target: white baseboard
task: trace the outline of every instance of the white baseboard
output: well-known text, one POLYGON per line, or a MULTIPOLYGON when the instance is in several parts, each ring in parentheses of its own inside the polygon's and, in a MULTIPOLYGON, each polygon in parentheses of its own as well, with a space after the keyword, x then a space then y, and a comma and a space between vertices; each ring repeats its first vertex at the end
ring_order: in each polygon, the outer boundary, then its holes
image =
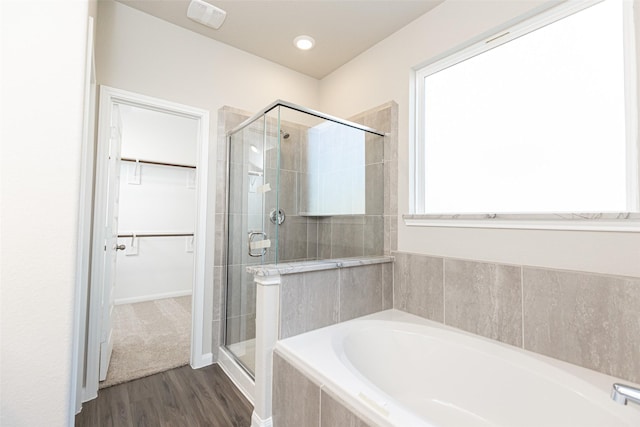
POLYGON ((236 363, 226 350, 222 347, 219 348, 218 364, 230 379, 249 401, 253 406, 254 402, 255 384, 252 378, 240 367, 236 363))
POLYGON ((265 420, 261 419, 254 411, 252 414, 251 423, 251 427, 273 427, 273 417, 271 417, 265 420))
POLYGON ((115 299, 115 305, 128 304, 150 301, 161 299, 178 297, 192 295, 192 290, 190 289, 188 290, 170 292, 159 294, 146 295, 134 297, 115 299))
POLYGON ((202 354, 199 358, 196 354, 192 359, 190 365, 193 369, 197 369, 205 367, 213 364, 213 354, 211 353, 204 353, 206 354, 202 354))

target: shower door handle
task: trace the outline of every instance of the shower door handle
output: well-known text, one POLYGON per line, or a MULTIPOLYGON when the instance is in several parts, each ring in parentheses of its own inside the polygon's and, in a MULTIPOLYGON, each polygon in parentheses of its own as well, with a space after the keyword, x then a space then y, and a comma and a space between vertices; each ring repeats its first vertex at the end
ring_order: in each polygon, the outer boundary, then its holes
POLYGON ((248 237, 248 255, 252 257, 260 257, 265 255, 269 246, 270 248, 270 243, 265 232, 249 232, 248 237), (257 236, 262 236, 262 240, 257 241, 253 239, 257 236), (253 252, 253 249, 262 249, 257 253, 253 252))

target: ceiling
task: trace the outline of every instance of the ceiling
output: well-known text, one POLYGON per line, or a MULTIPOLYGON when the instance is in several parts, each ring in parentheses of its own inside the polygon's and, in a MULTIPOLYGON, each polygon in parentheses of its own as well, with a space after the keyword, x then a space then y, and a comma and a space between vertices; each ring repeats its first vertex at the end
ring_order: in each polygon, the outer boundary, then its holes
POLYGON ((443 0, 293 0, 205 0, 227 12, 226 20, 220 29, 216 30, 187 19, 186 13, 190 0, 116 0, 122 3, 166 21, 243 50, 315 78, 321 79, 350 60, 442 2, 443 0), (315 47, 308 51, 301 51, 293 46, 293 39, 301 34, 311 35, 316 41, 315 47))

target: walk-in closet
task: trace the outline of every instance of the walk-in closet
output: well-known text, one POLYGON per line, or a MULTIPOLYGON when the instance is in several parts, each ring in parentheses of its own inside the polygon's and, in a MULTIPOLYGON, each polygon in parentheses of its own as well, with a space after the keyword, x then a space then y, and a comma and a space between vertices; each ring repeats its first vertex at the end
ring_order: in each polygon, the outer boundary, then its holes
POLYGON ((117 117, 121 140, 119 194, 116 201, 118 240, 113 294, 114 304, 111 318, 113 349, 105 380, 100 383, 101 388, 128 381, 189 363, 190 355, 192 294, 194 269, 194 231, 196 212, 196 191, 198 124, 195 119, 131 105, 119 104, 117 117))

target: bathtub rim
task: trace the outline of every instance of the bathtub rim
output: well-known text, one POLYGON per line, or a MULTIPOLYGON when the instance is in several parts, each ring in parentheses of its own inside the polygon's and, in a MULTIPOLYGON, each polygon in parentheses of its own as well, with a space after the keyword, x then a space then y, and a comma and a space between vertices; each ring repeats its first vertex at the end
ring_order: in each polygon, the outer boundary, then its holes
MULTIPOLYGON (((294 367, 323 391, 335 398, 343 405, 364 421, 373 425, 388 426, 394 426, 393 421, 386 417, 357 397, 352 390, 345 390, 341 381, 336 381, 324 373, 317 367, 297 354, 296 349, 292 347, 300 341, 302 336, 311 337, 321 334, 327 334, 327 330, 334 328, 350 328, 348 324, 371 320, 391 321, 411 324, 424 325, 448 332, 458 334, 525 355, 566 373, 609 396, 613 382, 620 382, 638 387, 638 384, 524 349, 478 335, 395 309, 389 309, 343 322, 277 341, 274 351, 279 356, 294 367)), ((399 421, 411 420, 411 425, 430 426, 433 425, 419 418, 409 410, 394 404, 394 415, 399 415, 399 421)), ((384 392, 375 387, 365 396, 376 401, 385 401, 389 398, 384 392)), ((634 413, 630 417, 640 419, 640 405, 626 405, 628 409, 634 413)), ((359 380, 360 372, 349 374, 359 380)), ((346 366, 342 365, 345 371, 349 371, 346 366)), ((372 382, 368 381, 365 385, 369 386, 372 382)), ((330 345, 334 345, 331 338, 330 345)))

